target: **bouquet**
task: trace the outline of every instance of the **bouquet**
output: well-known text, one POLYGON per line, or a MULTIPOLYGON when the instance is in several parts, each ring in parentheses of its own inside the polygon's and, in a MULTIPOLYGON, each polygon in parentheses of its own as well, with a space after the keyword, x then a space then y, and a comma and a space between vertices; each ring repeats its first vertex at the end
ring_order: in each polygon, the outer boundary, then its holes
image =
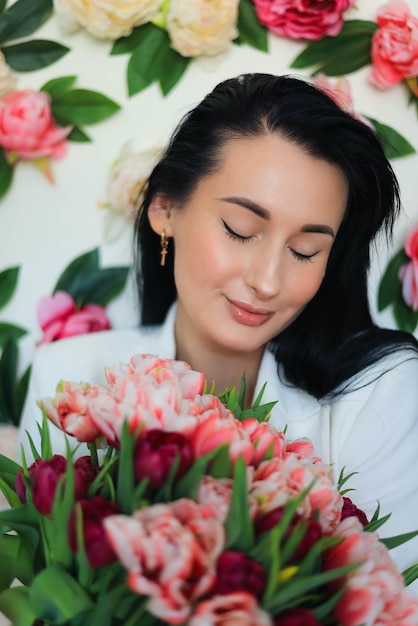
POLYGON ((331 468, 316 456, 309 440, 291 441, 267 422, 273 404, 261 404, 262 392, 249 410, 244 408, 245 380, 240 391, 230 387, 220 397, 209 391, 203 374, 192 370, 187 363, 136 354, 128 363, 106 369, 106 383, 98 385, 60 381, 54 398, 42 398, 41 450, 30 440, 34 461, 28 464, 23 453, 22 465, 0 456, 0 485, 11 507, 0 513, 0 610, 17 626, 54 624, 116 626, 180 624, 191 626, 257 626, 418 624, 418 601, 407 592, 406 583, 415 578, 415 568, 401 575, 389 555, 388 548, 406 540, 408 536, 380 540, 378 509, 370 522, 346 495, 343 487, 349 476, 341 476, 337 485, 332 482, 331 468), (52 454, 47 418, 65 432, 67 455, 52 454))

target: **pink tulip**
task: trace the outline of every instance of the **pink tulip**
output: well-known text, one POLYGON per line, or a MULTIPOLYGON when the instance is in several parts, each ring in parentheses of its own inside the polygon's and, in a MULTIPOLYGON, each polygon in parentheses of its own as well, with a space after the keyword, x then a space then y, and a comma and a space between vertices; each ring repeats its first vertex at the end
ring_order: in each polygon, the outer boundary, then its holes
POLYGON ((0 145, 5 149, 7 153, 12 152, 22 159, 39 159, 43 157, 62 158, 66 152, 66 138, 71 131, 71 127, 60 127, 56 125, 51 114, 50 99, 48 93, 26 89, 26 90, 10 92, 4 95, 0 100, 0 145))
POLYGON ((412 14, 407 3, 402 0, 392 0, 379 8, 376 21, 379 27, 372 37, 371 56, 373 66, 369 77, 371 82, 378 87, 387 88, 399 83, 403 80, 415 77, 418 73, 418 18, 412 14))
POLYGON ((238 421, 234 418, 232 414, 222 417, 215 411, 204 413, 199 416, 199 422, 191 438, 191 444, 196 458, 206 454, 225 444, 228 444, 228 451, 231 460, 234 464, 239 457, 243 458, 246 464, 250 464, 254 454, 254 447, 247 432, 238 421))
POLYGON ((306 0, 302 2, 296 2, 292 0, 254 0, 257 16, 260 22, 269 28, 275 34, 296 39, 318 40, 325 36, 336 36, 341 30, 344 24, 343 13, 355 4, 356 0, 334 0, 330 2, 319 2, 315 0, 306 0))
POLYGON ((402 283, 402 295, 405 303, 414 311, 418 311, 418 258, 414 258, 409 262, 402 266, 399 271, 399 278, 402 283))
POLYGON ((272 626, 273 622, 268 613, 260 608, 255 598, 252 594, 245 592, 237 592, 224 595, 219 595, 200 602, 195 608, 192 616, 187 625, 191 626, 272 626))
POLYGON ((251 463, 256 466, 265 458, 278 457, 283 456, 286 444, 284 435, 267 422, 259 422, 254 418, 248 418, 241 422, 243 428, 247 432, 254 447, 253 457, 251 463))

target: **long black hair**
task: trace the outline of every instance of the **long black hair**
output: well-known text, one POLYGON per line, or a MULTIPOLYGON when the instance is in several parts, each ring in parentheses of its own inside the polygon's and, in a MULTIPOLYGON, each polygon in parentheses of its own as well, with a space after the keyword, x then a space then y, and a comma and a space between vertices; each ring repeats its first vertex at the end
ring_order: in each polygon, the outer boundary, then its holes
POLYGON ((328 262, 325 276, 317 293, 292 324, 271 341, 270 345, 278 364, 283 366, 287 380, 318 398, 341 391, 346 381, 394 350, 409 348, 418 352, 418 343, 413 335, 399 331, 377 328, 370 315, 367 286, 371 244, 381 230, 390 238, 395 220, 401 208, 399 186, 393 170, 373 129, 343 110, 329 97, 307 81, 295 77, 264 74, 246 74, 222 82, 183 118, 174 133, 162 157, 150 176, 143 203, 136 220, 134 246, 143 325, 161 323, 176 295, 173 245, 169 250, 164 268, 159 266, 159 237, 152 231, 148 218, 148 207, 157 192, 166 194, 179 208, 187 201, 202 177, 217 172, 222 166, 221 149, 229 140, 276 133, 299 146, 312 156, 335 165, 344 173, 348 183, 348 196, 344 219, 338 231, 328 262))

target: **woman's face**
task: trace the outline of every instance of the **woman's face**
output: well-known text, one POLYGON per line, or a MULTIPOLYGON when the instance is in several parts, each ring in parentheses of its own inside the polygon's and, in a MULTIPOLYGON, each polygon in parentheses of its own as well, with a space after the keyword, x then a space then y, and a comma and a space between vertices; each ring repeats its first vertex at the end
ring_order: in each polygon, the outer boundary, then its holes
POLYGON ((228 141, 223 150, 223 162, 219 172, 201 180, 191 198, 183 207, 165 212, 165 222, 153 226, 159 233, 164 227, 167 235, 173 237, 175 248, 175 279, 178 295, 178 314, 176 322, 176 341, 181 346, 183 342, 221 354, 258 352, 274 337, 292 322, 316 293, 322 281, 331 249, 345 210, 348 186, 345 177, 337 167, 309 155, 300 147, 276 135, 228 141))

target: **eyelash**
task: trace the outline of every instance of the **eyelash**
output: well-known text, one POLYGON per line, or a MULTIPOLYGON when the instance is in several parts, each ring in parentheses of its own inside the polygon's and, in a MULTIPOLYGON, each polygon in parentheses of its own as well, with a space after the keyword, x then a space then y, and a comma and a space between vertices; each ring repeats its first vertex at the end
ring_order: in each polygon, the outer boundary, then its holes
MULTIPOLYGON (((238 241, 241 243, 248 243, 254 238, 251 236, 247 237, 240 235, 231 229, 229 225, 222 219, 223 224, 227 234, 232 240, 238 241)), ((305 255, 301 254, 294 250, 290 248, 291 253, 295 259, 301 262, 310 262, 311 260, 317 253, 310 255, 305 255)))

